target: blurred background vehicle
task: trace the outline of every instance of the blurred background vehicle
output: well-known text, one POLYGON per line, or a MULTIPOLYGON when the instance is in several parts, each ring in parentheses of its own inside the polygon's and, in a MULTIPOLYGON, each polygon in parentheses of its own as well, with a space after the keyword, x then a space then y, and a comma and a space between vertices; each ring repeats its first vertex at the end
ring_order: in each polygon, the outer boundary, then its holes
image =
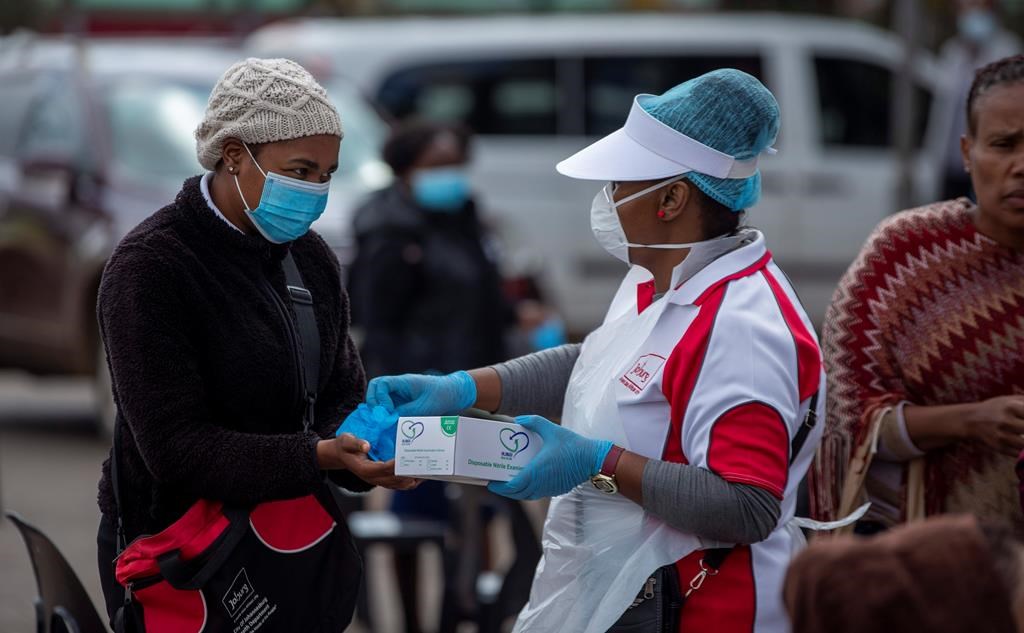
MULTIPOLYGON (((761 78, 778 97, 784 115, 778 155, 763 159, 764 196, 747 221, 765 231, 777 258, 791 275, 813 319, 820 321, 838 279, 878 220, 899 209, 899 170, 893 121, 893 91, 904 53, 899 38, 890 32, 855 22, 819 17, 731 13, 727 15, 553 15, 458 18, 338 19, 290 19, 258 29, 245 43, 246 52, 263 56, 289 56, 332 76, 349 78, 393 116, 465 123, 478 134, 472 180, 504 239, 510 272, 536 271, 546 297, 562 313, 572 334, 582 336, 599 323, 624 270, 589 238, 587 206, 600 184, 574 181, 558 176, 554 164, 621 125, 635 93, 657 93, 717 67, 735 67, 761 78)), ((914 201, 932 200, 938 194, 937 160, 943 138, 927 125, 938 80, 932 56, 921 52, 912 69, 918 99, 912 171, 914 201)))
MULTIPOLYGON (((3 87, 4 107, 0 111, 0 365, 45 374, 93 375, 96 379, 100 426, 109 430, 114 419, 105 359, 95 320, 95 302, 99 279, 108 254, 126 233, 148 215, 171 201, 186 178, 202 172, 196 158, 193 132, 205 108, 210 88, 241 53, 221 41, 207 40, 189 42, 92 40, 24 35, 0 40, 0 83, 3 87)), ((390 180, 390 170, 378 159, 386 125, 353 87, 336 77, 327 86, 345 121, 346 134, 338 171, 332 182, 331 205, 316 227, 339 253, 346 247, 348 206, 390 180)))

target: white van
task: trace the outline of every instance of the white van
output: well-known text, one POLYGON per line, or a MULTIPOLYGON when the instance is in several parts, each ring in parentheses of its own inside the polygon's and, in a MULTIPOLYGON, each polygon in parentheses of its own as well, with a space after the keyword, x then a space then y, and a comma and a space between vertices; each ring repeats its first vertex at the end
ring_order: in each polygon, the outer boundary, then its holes
MULTIPOLYGON (((554 164, 623 123, 635 94, 660 92, 714 68, 735 67, 761 78, 780 100, 783 119, 777 156, 762 159, 764 195, 746 221, 764 230, 778 261, 790 274, 812 317, 820 321, 839 278, 879 219, 896 211, 899 172, 890 119, 895 75, 902 61, 902 47, 893 34, 865 25, 826 18, 740 14, 712 16, 634 14, 514 16, 477 18, 305 19, 276 23, 255 32, 245 44, 250 54, 290 56, 319 70, 346 76, 397 118, 413 116, 465 122, 478 133, 473 180, 508 249, 510 266, 532 262, 549 299, 562 311, 572 333, 585 333, 598 323, 625 270, 590 238, 588 206, 601 185, 559 177, 554 164)), ((915 199, 926 202, 937 196, 941 135, 926 127, 937 76, 933 59, 922 53, 915 68, 920 129, 916 131, 915 199)))

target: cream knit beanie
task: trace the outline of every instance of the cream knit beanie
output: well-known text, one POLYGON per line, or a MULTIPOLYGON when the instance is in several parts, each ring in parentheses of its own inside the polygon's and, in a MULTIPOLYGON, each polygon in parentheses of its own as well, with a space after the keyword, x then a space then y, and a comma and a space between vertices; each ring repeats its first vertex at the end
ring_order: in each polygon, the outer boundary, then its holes
POLYGON ((198 160, 203 167, 212 171, 221 159, 222 144, 226 138, 236 138, 247 144, 257 144, 287 140, 315 135, 343 135, 340 119, 336 109, 330 102, 326 92, 306 70, 292 60, 250 58, 233 65, 226 71, 211 92, 204 118, 195 132, 198 160))

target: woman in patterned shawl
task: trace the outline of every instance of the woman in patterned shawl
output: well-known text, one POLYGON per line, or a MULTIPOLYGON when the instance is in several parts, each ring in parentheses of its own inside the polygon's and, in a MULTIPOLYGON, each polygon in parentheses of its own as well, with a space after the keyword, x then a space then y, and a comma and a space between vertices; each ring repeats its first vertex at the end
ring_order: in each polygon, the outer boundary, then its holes
POLYGON ((979 69, 967 99, 968 130, 962 141, 963 161, 977 195, 977 202, 963 197, 896 214, 879 225, 841 282, 826 318, 823 339, 830 386, 826 434, 812 469, 810 484, 812 514, 834 520, 848 464, 855 448, 864 440, 871 422, 879 419, 878 451, 866 477, 866 489, 873 506, 858 528, 860 532, 878 531, 906 519, 908 463, 923 456, 924 513, 964 512, 1011 521, 1019 535, 1024 533, 1024 519, 1017 496, 1014 460, 1024 447, 1024 107, 1024 56, 1015 56, 979 69))

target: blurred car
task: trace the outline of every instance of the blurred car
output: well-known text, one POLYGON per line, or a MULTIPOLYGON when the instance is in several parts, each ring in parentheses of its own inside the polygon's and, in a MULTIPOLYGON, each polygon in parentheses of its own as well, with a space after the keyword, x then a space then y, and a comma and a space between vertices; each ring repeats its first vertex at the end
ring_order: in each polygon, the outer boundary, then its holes
MULTIPOLYGON (((540 283, 576 335, 584 334, 599 323, 624 270, 589 238, 589 204, 600 185, 561 177, 554 170, 555 163, 623 124, 635 93, 657 93, 712 69, 733 66, 761 78, 780 100, 783 120, 777 156, 763 158, 764 196, 747 221, 765 231, 777 259, 791 275, 813 319, 820 321, 837 282, 876 222, 897 210, 899 173, 892 122, 894 81, 903 59, 903 47, 893 34, 862 24, 825 18, 764 14, 677 15, 634 14, 628 15, 566 15, 352 20, 315 18, 288 20, 257 29, 244 44, 249 53, 315 60, 329 72, 350 78, 396 118, 417 117, 465 122, 478 133, 473 181, 504 236, 513 260, 541 261, 540 283)), ((919 122, 913 168, 916 200, 928 201, 938 194, 936 161, 940 159, 941 133, 927 126, 938 75, 932 58, 922 51, 913 68, 919 122)))
MULTIPOLYGON (((118 241, 140 221, 173 200, 185 179, 203 171, 196 159, 193 131, 202 117, 211 88, 225 69, 241 57, 237 50, 212 42, 94 41, 14 36, 0 40, 0 79, 5 106, 0 111, 0 366, 15 367, 38 373, 95 375, 101 426, 112 428, 113 408, 106 365, 95 319, 96 294, 104 263, 118 241)), ((368 191, 388 182, 391 174, 378 158, 386 124, 352 87, 336 80, 327 86, 342 115, 346 132, 337 173, 332 180, 330 207, 315 227, 343 256, 347 247, 342 230, 353 207, 368 191)))

